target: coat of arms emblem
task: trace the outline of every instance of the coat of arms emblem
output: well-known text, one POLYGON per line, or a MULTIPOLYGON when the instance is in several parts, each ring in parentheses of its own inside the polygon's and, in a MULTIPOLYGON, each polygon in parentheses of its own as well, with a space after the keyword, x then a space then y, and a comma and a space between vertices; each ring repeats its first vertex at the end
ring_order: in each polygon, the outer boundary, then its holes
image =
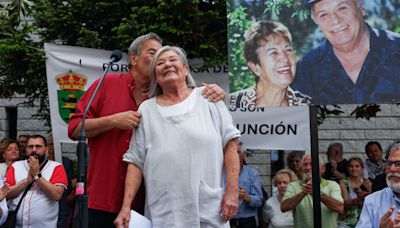
POLYGON ((76 109, 77 102, 84 92, 84 88, 87 83, 87 77, 77 73, 70 70, 70 71, 60 75, 56 76, 56 81, 59 86, 60 90, 57 91, 58 103, 58 107, 60 115, 64 122, 68 124, 71 116, 73 115, 76 109))

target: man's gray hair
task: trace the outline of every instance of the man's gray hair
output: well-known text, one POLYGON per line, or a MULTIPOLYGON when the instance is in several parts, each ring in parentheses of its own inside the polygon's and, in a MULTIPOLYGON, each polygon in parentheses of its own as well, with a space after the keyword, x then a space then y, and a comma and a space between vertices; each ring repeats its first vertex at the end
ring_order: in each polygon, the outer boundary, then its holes
MULTIPOLYGON (((325 164, 325 162, 320 154, 318 154, 319 162, 320 166, 324 166, 325 164)), ((309 156, 310 156, 312 160, 312 156, 311 153, 307 153, 302 157, 301 162, 302 166, 304 162, 304 159, 309 156)))
POLYGON ((387 158, 392 154, 397 151, 400 151, 400 141, 399 141, 397 142, 396 142, 390 145, 387 155, 387 158))
POLYGON ((156 71, 157 62, 161 54, 167 51, 173 51, 178 54, 178 55, 182 62, 184 66, 186 66, 189 68, 188 73, 186 76, 186 83, 188 87, 193 88, 196 86, 193 78, 191 74, 190 75, 190 70, 187 58, 186 53, 182 48, 175 46, 170 46, 166 45, 168 46, 164 46, 157 51, 152 60, 150 64, 150 86, 148 94, 149 97, 154 97, 163 94, 162 88, 160 86, 157 82, 156 71))
POLYGON ((330 147, 331 148, 334 147, 338 148, 338 149, 342 155, 343 153, 343 144, 339 142, 334 142, 336 143, 331 143, 328 147, 328 151, 330 147))
POLYGON ((142 44, 146 41, 151 40, 155 40, 162 44, 162 40, 156 33, 150 32, 150 33, 142 35, 136 38, 131 44, 128 50, 128 66, 129 70, 132 66, 132 65, 130 62, 129 57, 132 55, 140 55, 140 51, 142 44))

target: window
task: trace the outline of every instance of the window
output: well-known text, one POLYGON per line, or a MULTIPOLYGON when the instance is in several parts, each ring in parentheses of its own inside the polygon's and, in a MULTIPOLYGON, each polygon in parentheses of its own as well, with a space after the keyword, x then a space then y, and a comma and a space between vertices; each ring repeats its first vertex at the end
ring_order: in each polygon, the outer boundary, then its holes
POLYGON ((15 139, 16 139, 17 133, 17 107, 6 107, 6 114, 7 120, 6 118, 8 128, 7 129, 7 134, 8 138, 15 139))

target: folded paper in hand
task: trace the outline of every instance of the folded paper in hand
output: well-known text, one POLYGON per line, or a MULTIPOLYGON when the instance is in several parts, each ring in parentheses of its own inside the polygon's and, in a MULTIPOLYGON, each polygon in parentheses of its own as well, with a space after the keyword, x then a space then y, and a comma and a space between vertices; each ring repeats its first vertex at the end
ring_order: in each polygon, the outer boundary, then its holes
POLYGON ((149 220, 145 217, 141 215, 135 211, 133 210, 131 210, 131 218, 129 224, 129 228, 152 228, 152 225, 150 220, 149 220))

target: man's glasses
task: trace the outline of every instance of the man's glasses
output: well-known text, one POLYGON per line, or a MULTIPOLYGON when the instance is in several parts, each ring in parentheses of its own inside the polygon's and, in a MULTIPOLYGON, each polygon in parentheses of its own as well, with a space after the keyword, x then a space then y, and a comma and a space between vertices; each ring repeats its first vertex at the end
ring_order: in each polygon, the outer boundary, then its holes
POLYGON ((386 169, 387 167, 389 169, 394 164, 397 169, 400 169, 400 160, 396 160, 398 161, 387 161, 386 169))
POLYGON ((36 148, 40 149, 46 146, 42 145, 38 145, 40 144, 36 145, 28 145, 27 148, 32 149, 36 147, 36 148))

